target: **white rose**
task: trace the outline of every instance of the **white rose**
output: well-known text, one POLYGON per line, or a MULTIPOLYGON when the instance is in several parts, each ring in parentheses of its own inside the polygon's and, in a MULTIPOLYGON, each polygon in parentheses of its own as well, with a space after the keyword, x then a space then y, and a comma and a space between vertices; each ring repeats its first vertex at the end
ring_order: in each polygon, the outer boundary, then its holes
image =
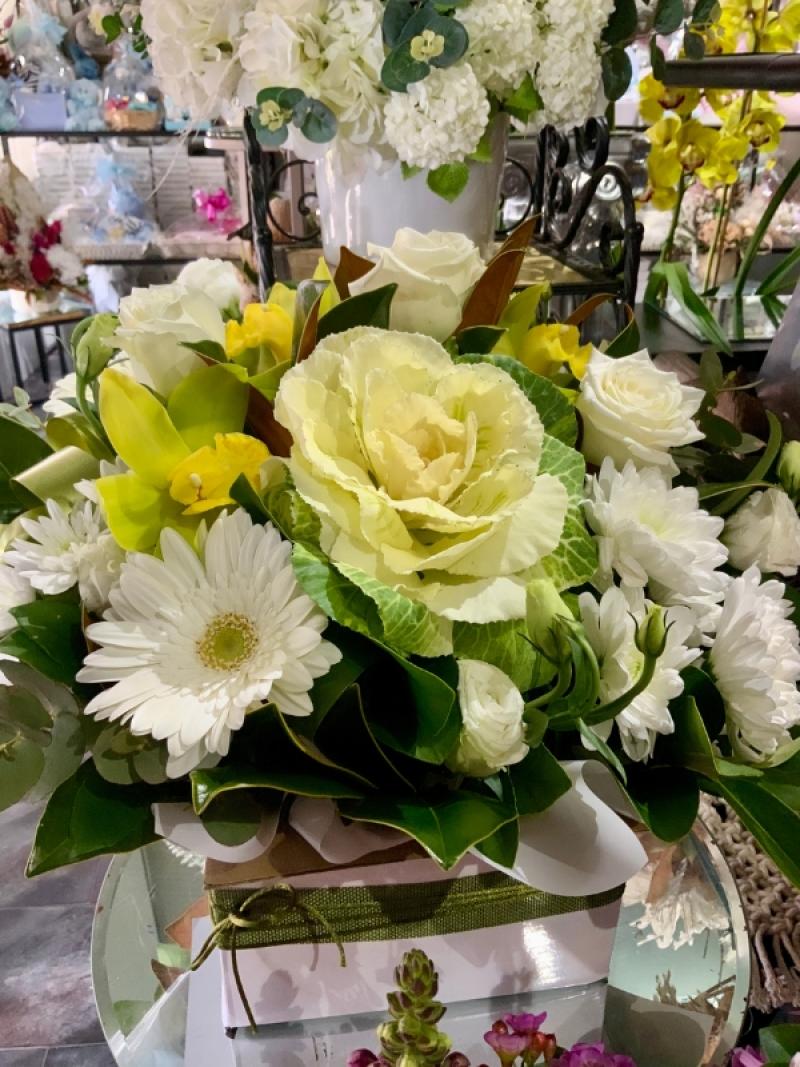
POLYGON ((220 311, 238 311, 243 293, 240 275, 233 263, 218 259, 203 258, 188 264, 182 269, 177 278, 177 283, 186 289, 203 293, 212 300, 220 311))
POLYGON ((463 725, 457 748, 447 761, 452 771, 473 777, 488 777, 507 767, 524 759, 530 749, 524 740, 524 701, 519 690, 504 672, 485 662, 473 660, 462 660, 458 662, 459 674, 458 693, 462 713, 463 725))
POLYGON ((783 489, 771 488, 764 492, 753 493, 728 521, 722 539, 727 546, 731 564, 742 572, 756 564, 762 572, 778 573, 784 576, 794 576, 800 565, 800 523, 795 506, 783 489))
POLYGON ((370 256, 379 258, 375 268, 364 277, 350 285, 352 295, 374 290, 396 282, 399 287, 392 304, 391 327, 398 331, 424 333, 442 342, 451 335, 461 321, 463 306, 475 285, 484 272, 485 266, 476 245, 462 234, 433 231, 426 235, 405 227, 398 232, 390 249, 370 244, 368 248, 370 256))
POLYGON ((145 288, 134 288, 130 295, 120 300, 119 321, 116 337, 125 354, 129 356, 136 378, 165 396, 188 374, 204 365, 199 356, 183 344, 210 341, 225 345, 225 325, 220 311, 212 299, 200 292, 193 292, 176 283, 145 288))
POLYGON ((677 474, 677 467, 669 454, 670 449, 686 445, 702 439, 703 435, 693 421, 705 395, 702 390, 683 385, 674 373, 657 369, 645 350, 616 360, 595 349, 581 385, 577 406, 584 424, 582 450, 588 461, 598 466, 609 456, 619 469, 630 459, 637 467, 655 466, 670 474, 677 474))

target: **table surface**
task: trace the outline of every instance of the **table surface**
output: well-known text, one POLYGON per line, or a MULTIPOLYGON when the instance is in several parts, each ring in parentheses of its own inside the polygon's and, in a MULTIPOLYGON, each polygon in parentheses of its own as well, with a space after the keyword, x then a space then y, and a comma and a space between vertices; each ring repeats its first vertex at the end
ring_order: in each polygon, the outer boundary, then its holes
MULTIPOLYGON (((597 1013, 597 997, 605 999, 605 1031, 609 1046, 634 1057, 639 1067, 697 1067, 723 1064, 738 1036, 745 1014, 750 976, 750 950, 742 907, 730 872, 700 823, 690 837, 678 845, 666 845, 641 832, 651 862, 627 887, 619 919, 609 982, 578 989, 474 1002, 451 1009, 450 1021, 479 1039, 490 1022, 504 1011, 548 1008, 553 1018, 576 1018, 584 1007, 597 1013)), ((180 1067, 188 1047, 198 1048, 198 1027, 209 1035, 209 1065, 295 1067, 312 1062, 343 1065, 349 1052, 370 1042, 368 1035, 378 1020, 367 1015, 260 1029, 256 1037, 241 1033, 233 1043, 224 1037, 214 1018, 198 1018, 197 1003, 218 1004, 219 962, 213 959, 197 972, 188 973, 193 930, 195 946, 206 912, 199 859, 177 856, 161 841, 135 854, 113 860, 98 902, 92 945, 93 981, 101 1024, 119 1067, 180 1067)))

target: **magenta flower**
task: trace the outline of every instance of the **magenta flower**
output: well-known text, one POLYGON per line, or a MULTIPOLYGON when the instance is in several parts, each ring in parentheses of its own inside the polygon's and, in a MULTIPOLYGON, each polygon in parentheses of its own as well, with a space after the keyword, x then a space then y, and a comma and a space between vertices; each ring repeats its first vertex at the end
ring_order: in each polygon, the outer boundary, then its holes
POLYGON ((504 1032, 497 1029, 493 1029, 484 1034, 484 1039, 497 1055, 504 1067, 510 1067, 520 1055, 528 1051, 529 1043, 529 1035, 504 1032))
POLYGON ((760 1052, 750 1046, 734 1050, 731 1062, 731 1067, 759 1067, 766 1063, 766 1057, 760 1052))
POLYGON ((623 1055, 617 1055, 607 1052, 602 1042, 594 1044, 577 1044, 570 1050, 565 1052, 552 1062, 552 1067, 637 1067, 630 1057, 623 1055))
POLYGON ((347 1067, 372 1067, 379 1062, 377 1056, 369 1050, 364 1049, 360 1049, 353 1052, 348 1056, 347 1063, 347 1067))
POLYGON ((544 1012, 537 1015, 529 1013, 524 1013, 516 1015, 512 1014, 505 1014, 502 1019, 515 1034, 530 1035, 537 1033, 546 1019, 548 1013, 544 1012))

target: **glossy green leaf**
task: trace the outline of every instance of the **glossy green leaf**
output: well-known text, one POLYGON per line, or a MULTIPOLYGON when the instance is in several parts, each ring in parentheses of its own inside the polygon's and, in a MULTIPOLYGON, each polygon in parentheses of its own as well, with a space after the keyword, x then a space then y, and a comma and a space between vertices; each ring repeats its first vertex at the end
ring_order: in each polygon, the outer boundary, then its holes
POLYGON ((697 817, 699 801, 699 790, 696 776, 683 768, 635 764, 628 769, 628 778, 625 790, 643 821, 660 840, 671 842, 680 840, 690 831, 697 817))
POLYGON ((655 33, 663 35, 668 35, 680 28, 684 18, 684 0, 658 0, 656 5, 653 26, 655 33))
POLYGON ((514 808, 496 799, 463 791, 449 793, 432 802, 420 797, 371 796, 360 801, 347 801, 339 803, 339 810, 344 817, 359 822, 375 823, 398 829, 416 840, 446 869, 452 868, 475 845, 496 833, 500 828, 516 818, 514 808))
POLYGON ((767 1056, 769 1060, 787 1064, 791 1057, 800 1051, 800 1026, 791 1024, 780 1024, 763 1028, 759 1034, 759 1043, 762 1053, 767 1056))
POLYGON ((634 36, 638 23, 638 13, 636 0, 615 0, 615 5, 602 36, 604 42, 610 45, 621 44, 634 36))
POLYGON ((238 378, 230 365, 216 365, 201 368, 187 375, 172 392, 168 400, 167 410, 172 423, 191 451, 213 445, 217 433, 237 433, 243 431, 249 398, 249 386, 238 378))
POLYGON ((800 857, 798 853, 798 842, 800 838, 800 813, 770 792, 760 781, 747 778, 721 778, 714 783, 706 782, 707 790, 719 795, 729 803, 746 827, 754 836, 763 850, 769 855, 781 871, 795 886, 800 887, 800 857))
MULTIPOLYGON (((493 862, 507 869, 512 869, 515 862, 519 844, 519 824, 518 819, 514 819, 498 829, 495 833, 485 839, 476 846, 477 851, 493 862)), ((498 798, 516 811, 516 802, 513 785, 508 773, 501 773, 497 776, 498 798)), ((480 784, 486 786, 487 781, 480 784)))
POLYGON ((459 354, 480 355, 487 355, 491 353, 500 339, 505 334, 505 329, 501 327, 489 326, 483 327, 479 326, 469 328, 461 332, 456 339, 459 354))
POLYGON ((450 203, 454 202, 466 188, 469 182, 470 174, 469 165, 464 162, 456 162, 442 165, 428 172, 427 179, 428 188, 443 199, 450 203))
POLYGON ((630 85, 633 73, 633 69, 630 58, 625 50, 616 44, 601 56, 603 84, 605 93, 609 101, 619 100, 625 93, 630 85))
POLYGON ((231 847, 240 846, 253 838, 261 825, 264 811, 253 795, 245 791, 237 791, 233 793, 223 793, 212 802, 203 812, 201 816, 203 826, 213 839, 219 843, 231 847))
POLYGON ((350 297, 334 307, 319 320, 317 334, 319 342, 328 336, 346 331, 358 326, 370 326, 382 329, 389 329, 391 304, 397 289, 397 284, 391 284, 386 286, 350 297))
POLYGON ((514 92, 503 100, 503 109, 521 122, 527 123, 531 115, 543 109, 544 105, 542 98, 536 88, 530 73, 526 73, 524 79, 514 92))
POLYGON ((422 666, 385 648, 403 673, 395 676, 388 668, 376 686, 376 691, 367 702, 367 711, 370 724, 380 742, 397 751, 427 763, 440 764, 451 754, 458 740, 462 720, 456 696, 457 670, 455 663, 451 658, 429 660, 422 666))
POLYGON ((99 410, 104 429, 119 456, 141 479, 154 487, 163 489, 167 487, 171 473, 191 452, 173 424, 166 410, 150 391, 129 377, 111 369, 106 369, 100 377, 100 391, 99 410))
POLYGON ((181 347, 184 347, 198 354, 215 363, 227 363, 227 357, 225 349, 220 343, 213 341, 207 340, 198 342, 181 342, 181 347))
MULTIPOLYGON (((10 609, 17 623, 18 631, 13 631, 2 643, 4 652, 7 647, 6 642, 14 638, 17 633, 36 648, 48 661, 49 670, 42 670, 46 677, 69 686, 74 685, 75 675, 82 665, 86 650, 81 624, 81 609, 76 601, 52 597, 10 609)), ((37 663, 30 662, 24 653, 17 657, 35 669, 41 669, 37 663)))
POLYGON ((28 875, 32 876, 103 854, 133 851, 156 840, 151 804, 159 798, 149 786, 117 786, 107 782, 99 775, 91 760, 82 764, 77 773, 60 785, 51 796, 37 829, 27 868, 28 875))
POLYGON ((626 326, 610 343, 605 350, 606 355, 616 358, 627 356, 637 352, 642 348, 640 333, 636 318, 632 318, 626 326))
POLYGON ((727 336, 714 316, 696 291, 685 263, 664 262, 660 261, 653 265, 651 273, 651 281, 662 281, 666 283, 673 295, 693 320, 705 339, 730 355, 731 349, 727 336))
POLYGON ((391 51, 384 61, 381 71, 381 81, 384 87, 391 92, 403 93, 407 91, 408 86, 426 78, 430 71, 430 66, 427 62, 414 59, 407 44, 398 47, 391 51))
POLYGON ((543 744, 529 751, 525 759, 509 768, 509 773, 514 789, 516 806, 520 816, 539 814, 545 811, 571 788, 571 779, 554 755, 543 744))
POLYGON ((623 784, 627 782, 627 774, 619 757, 604 738, 599 735, 595 730, 581 719, 578 719, 578 728, 582 738, 587 747, 596 752, 610 767, 623 784))
POLYGON ((39 501, 19 484, 12 481, 15 476, 38 463, 52 454, 52 449, 38 434, 5 416, 0 416, 0 523, 10 522, 27 509, 38 505, 39 501))
POLYGON ((546 670, 544 658, 535 650, 526 636, 527 628, 523 621, 510 621, 485 624, 455 623, 453 629, 454 653, 458 659, 470 659, 488 662, 508 675, 520 690, 525 691, 536 685, 541 685, 552 673, 552 669, 546 670))

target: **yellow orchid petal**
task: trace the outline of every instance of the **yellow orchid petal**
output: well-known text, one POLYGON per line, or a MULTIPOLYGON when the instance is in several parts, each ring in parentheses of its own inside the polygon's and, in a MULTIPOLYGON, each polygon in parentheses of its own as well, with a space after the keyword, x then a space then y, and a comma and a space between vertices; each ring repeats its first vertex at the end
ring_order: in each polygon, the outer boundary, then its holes
POLYGON ((260 469, 269 457, 269 452, 264 444, 256 439, 242 433, 216 434, 213 447, 206 446, 191 454, 173 471, 170 492, 172 498, 185 506, 185 515, 198 514, 230 503, 230 489, 239 476, 244 475, 255 488, 260 487, 260 469))
POLYGON ((165 526, 179 526, 181 508, 164 492, 133 473, 102 477, 94 482, 99 494, 108 527, 118 544, 127 551, 152 552, 158 544, 161 532, 165 526))
POLYGON ((279 307, 284 311, 293 319, 294 315, 297 294, 296 290, 280 282, 276 282, 271 288, 267 302, 267 306, 275 306, 279 307))
POLYGON ((234 365, 218 364, 198 369, 185 377, 172 392, 168 399, 167 408, 170 418, 190 450, 194 450, 213 443, 216 434, 241 432, 244 426, 249 400, 249 388, 245 381, 239 379, 238 374, 245 376, 244 370, 234 365))
POLYGON ((163 406, 150 391, 130 377, 108 368, 100 377, 99 410, 101 421, 111 443, 120 458, 144 481, 156 488, 166 488, 172 470, 191 452, 163 406))

